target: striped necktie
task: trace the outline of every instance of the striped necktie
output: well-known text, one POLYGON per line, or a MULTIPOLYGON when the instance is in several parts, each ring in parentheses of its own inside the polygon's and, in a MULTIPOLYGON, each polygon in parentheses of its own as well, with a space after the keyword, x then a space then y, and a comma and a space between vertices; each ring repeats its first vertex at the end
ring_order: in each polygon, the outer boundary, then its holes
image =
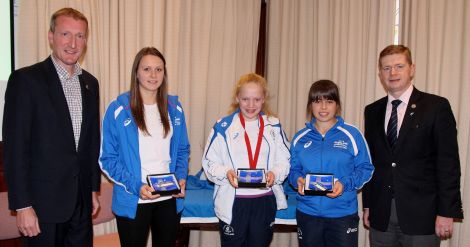
POLYGON ((398 120, 397 112, 397 108, 400 104, 403 101, 399 100, 394 100, 391 102, 392 106, 392 110, 390 118, 388 123, 387 130, 387 138, 389 143, 392 148, 393 149, 394 149, 396 142, 398 138, 397 128, 398 120))

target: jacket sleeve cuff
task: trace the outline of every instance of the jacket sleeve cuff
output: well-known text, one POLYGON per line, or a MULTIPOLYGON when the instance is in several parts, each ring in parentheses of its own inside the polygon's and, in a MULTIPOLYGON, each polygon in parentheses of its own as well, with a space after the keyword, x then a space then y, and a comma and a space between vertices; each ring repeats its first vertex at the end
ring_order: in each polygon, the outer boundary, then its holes
POLYGON ((33 207, 31 206, 26 207, 17 209, 16 208, 16 212, 17 212, 31 208, 33 207))
POLYGON ((134 185, 133 189, 134 187, 134 191, 132 191, 133 194, 139 196, 141 187, 145 184, 140 181, 139 181, 134 185))
POLYGON ((345 179, 344 177, 342 178, 335 178, 335 181, 338 180, 342 183, 343 187, 343 191, 350 191, 352 186, 351 185, 350 181, 348 180, 350 179, 345 179))
POLYGON ((175 175, 178 181, 181 179, 187 180, 187 173, 183 171, 175 171, 175 175))
POLYGON ((293 172, 293 173, 289 175, 289 181, 292 186, 296 189, 298 188, 298 186, 297 181, 299 177, 303 177, 301 173, 297 172, 293 172))

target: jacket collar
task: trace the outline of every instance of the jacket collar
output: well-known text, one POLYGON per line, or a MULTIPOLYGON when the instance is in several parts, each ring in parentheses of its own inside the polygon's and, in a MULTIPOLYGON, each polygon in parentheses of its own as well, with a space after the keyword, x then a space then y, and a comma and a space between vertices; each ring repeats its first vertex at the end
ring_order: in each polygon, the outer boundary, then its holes
POLYGON ((396 143, 396 147, 398 148, 404 145, 400 145, 404 140, 408 131, 411 129, 413 121, 415 118, 416 112, 420 111, 420 106, 419 101, 421 97, 422 94, 423 93, 415 88, 413 88, 413 91, 410 97, 410 98, 403 120, 399 133, 398 138, 396 143))
MULTIPOLYGON (((328 132, 331 130, 335 129, 339 126, 343 125, 344 123, 344 119, 340 116, 336 116, 337 122, 332 126, 328 132)), ((313 117, 311 121, 306 123, 306 127, 314 131, 318 132, 318 131, 315 127, 315 122, 318 121, 314 118, 313 117)))

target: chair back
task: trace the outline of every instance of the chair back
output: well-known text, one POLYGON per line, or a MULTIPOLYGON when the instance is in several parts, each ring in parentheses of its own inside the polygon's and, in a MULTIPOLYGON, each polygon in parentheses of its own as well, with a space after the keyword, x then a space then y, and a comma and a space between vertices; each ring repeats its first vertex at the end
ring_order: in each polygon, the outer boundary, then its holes
POLYGON ((8 209, 8 192, 0 192, 0 240, 3 240, 17 238, 21 236, 16 224, 16 217, 11 210, 8 209))
MULTIPOLYGON (((21 235, 17 227, 16 222, 16 216, 12 211, 8 209, 8 192, 0 192, 0 240, 11 239, 21 237, 21 235)), ((98 214, 93 217, 93 224, 98 224, 110 221, 115 218, 114 214, 113 214, 111 209, 113 189, 113 184, 109 183, 101 183, 101 191, 98 197, 100 202, 100 208, 98 214)))
POLYGON ((112 203, 113 185, 112 183, 104 182, 105 183, 101 183, 101 189, 98 197, 100 204, 100 208, 97 214, 93 218, 93 224, 99 224, 104 223, 110 221, 115 218, 114 213, 113 215, 111 207, 112 203))

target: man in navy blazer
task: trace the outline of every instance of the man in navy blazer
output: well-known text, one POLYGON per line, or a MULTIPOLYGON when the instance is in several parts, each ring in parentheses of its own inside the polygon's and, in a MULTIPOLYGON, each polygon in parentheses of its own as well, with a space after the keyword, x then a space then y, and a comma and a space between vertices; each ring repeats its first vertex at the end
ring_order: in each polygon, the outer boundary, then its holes
POLYGON ((91 217, 99 208, 96 192, 99 191, 100 173, 98 162, 100 137, 99 128, 99 92, 97 79, 81 68, 78 62, 86 47, 88 24, 86 17, 75 9, 65 8, 53 13, 48 39, 52 50, 52 55, 40 63, 14 71, 10 76, 5 96, 5 103, 3 123, 4 161, 9 198, 9 208, 17 212, 17 225, 24 238, 25 246, 92 246, 92 224, 91 217))
POLYGON ((412 62, 410 49, 401 45, 389 45, 379 55, 379 77, 389 95, 365 107, 365 133, 375 170, 373 177, 363 190, 364 223, 366 227, 370 227, 371 246, 429 246, 440 246, 440 240, 452 237, 454 219, 463 219, 460 191, 460 166, 458 150, 456 123, 448 100, 442 97, 422 92, 416 89, 411 82, 415 73, 415 66, 412 62), (395 141, 388 141, 386 132, 388 128, 393 129, 392 125, 397 126, 395 141), (391 102, 397 100, 395 124, 389 125, 394 110, 391 102))

